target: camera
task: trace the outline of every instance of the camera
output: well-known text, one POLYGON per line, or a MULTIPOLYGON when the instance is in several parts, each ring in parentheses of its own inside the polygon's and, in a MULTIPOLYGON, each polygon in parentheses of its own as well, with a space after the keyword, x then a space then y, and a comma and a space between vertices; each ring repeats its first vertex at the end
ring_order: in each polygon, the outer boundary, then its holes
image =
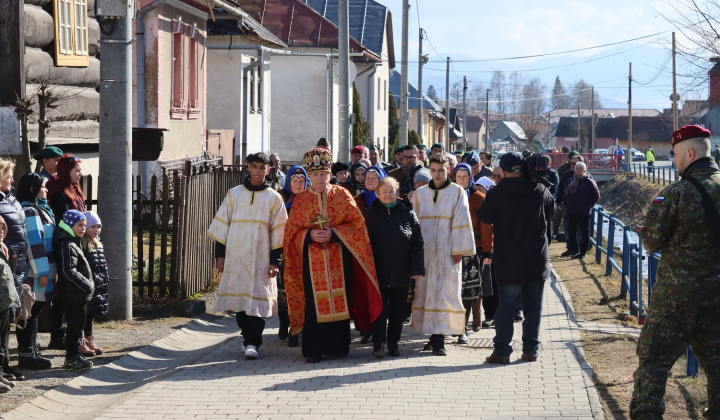
POLYGON ((546 178, 547 171, 549 166, 547 158, 539 153, 534 153, 524 159, 525 169, 525 173, 532 182, 542 184, 549 189, 552 185, 546 178))

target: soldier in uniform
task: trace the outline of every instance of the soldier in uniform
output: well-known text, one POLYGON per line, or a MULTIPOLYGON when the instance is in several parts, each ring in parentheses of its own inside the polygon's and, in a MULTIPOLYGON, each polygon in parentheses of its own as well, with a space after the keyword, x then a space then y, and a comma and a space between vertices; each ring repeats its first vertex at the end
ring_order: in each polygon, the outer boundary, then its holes
POLYGON ((710 131, 698 126, 683 126, 673 134, 671 139, 681 180, 669 186, 652 202, 640 231, 645 248, 651 252, 663 251, 646 321, 639 338, 637 350, 639 365, 634 375, 634 390, 629 413, 633 419, 661 419, 665 409, 663 399, 668 374, 673 365, 690 344, 707 376, 708 407, 705 413, 705 418, 720 419, 720 280, 720 171, 711 156, 710 131))

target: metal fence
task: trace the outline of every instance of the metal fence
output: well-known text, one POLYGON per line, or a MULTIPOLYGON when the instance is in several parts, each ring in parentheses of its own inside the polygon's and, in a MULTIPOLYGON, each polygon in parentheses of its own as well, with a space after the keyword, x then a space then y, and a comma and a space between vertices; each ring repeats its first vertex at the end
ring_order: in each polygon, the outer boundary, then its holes
POLYGON ((662 185, 667 185, 671 184, 679 179, 677 168, 670 166, 649 166, 645 163, 630 163, 622 162, 622 170, 627 173, 631 173, 638 177, 645 179, 650 182, 662 185))
MULTIPOLYGON (((600 206, 595 206, 592 210, 590 233, 590 242, 596 247, 595 260, 596 264, 602 264, 602 254, 606 255, 605 268, 605 275, 611 275, 614 269, 621 275, 621 284, 620 297, 624 299, 629 297, 631 315, 638 316, 638 324, 644 324, 646 313, 645 308, 651 304, 652 294, 652 288, 656 281, 657 270, 661 256, 661 253, 648 253, 642 256, 642 237, 638 235, 638 243, 632 243, 631 233, 634 229, 616 218, 614 214, 609 214, 600 206), (622 252, 620 256, 615 255, 615 227, 622 227, 622 252), (642 262, 647 258, 648 265, 648 279, 646 283, 647 292, 644 291, 642 262), (608 224, 607 246, 603 249, 603 228, 607 221, 608 224)), ((698 375, 698 362, 689 346, 687 352, 687 366, 686 371, 688 376, 698 375)))

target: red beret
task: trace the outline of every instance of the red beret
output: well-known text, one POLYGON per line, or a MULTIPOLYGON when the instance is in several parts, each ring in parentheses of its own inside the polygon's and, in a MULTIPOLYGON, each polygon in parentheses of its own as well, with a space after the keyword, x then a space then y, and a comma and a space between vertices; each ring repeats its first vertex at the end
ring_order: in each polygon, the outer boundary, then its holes
POLYGON ((683 141, 688 140, 694 138, 705 138, 711 136, 711 132, 704 128, 697 125, 686 125, 673 132, 671 141, 671 145, 673 146, 683 141))
POLYGON ((351 154, 364 154, 364 147, 362 146, 354 146, 351 150, 351 154))

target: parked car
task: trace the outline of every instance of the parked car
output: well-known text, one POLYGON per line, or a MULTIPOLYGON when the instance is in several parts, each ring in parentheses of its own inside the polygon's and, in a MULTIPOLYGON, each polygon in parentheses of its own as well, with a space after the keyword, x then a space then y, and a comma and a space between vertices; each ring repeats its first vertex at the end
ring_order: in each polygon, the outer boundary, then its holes
POLYGON ((608 149, 596 149, 592 152, 595 154, 608 154, 608 149))
MULTIPOLYGON (((641 152, 634 148, 632 148, 632 161, 643 161, 647 160, 645 154, 641 152)), ((622 148, 624 155, 627 156, 628 152, 628 148, 622 148)))
POLYGON ((541 154, 552 153, 553 149, 549 148, 544 148, 540 150, 540 152, 541 154))

